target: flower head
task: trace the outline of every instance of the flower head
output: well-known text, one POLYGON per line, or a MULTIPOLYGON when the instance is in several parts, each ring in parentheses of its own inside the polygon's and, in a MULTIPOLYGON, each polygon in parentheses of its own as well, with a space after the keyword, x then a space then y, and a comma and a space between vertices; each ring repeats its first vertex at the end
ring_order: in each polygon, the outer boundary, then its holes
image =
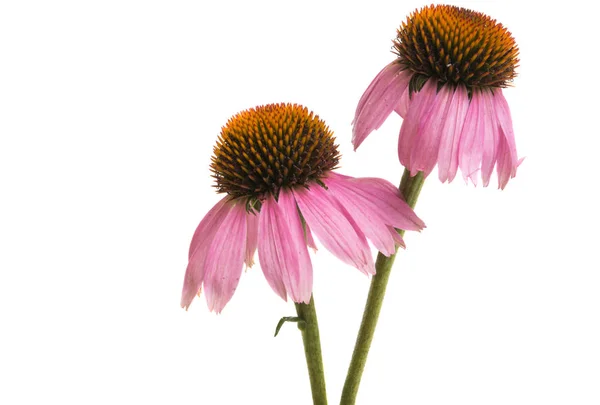
POLYGON ((389 64, 376 76, 359 101, 353 123, 353 143, 356 149, 372 131, 380 127, 393 110, 404 119, 400 132, 398 150, 400 162, 414 174, 421 171, 427 176, 437 163, 441 182, 453 181, 459 167, 464 178, 477 184, 478 176, 482 177, 484 186, 488 185, 495 166, 500 188, 504 188, 510 178, 515 176, 519 164, 509 108, 501 90, 514 80, 518 60, 518 49, 512 36, 503 26, 484 14, 459 7, 444 5, 433 5, 414 11, 402 25, 394 42, 394 51, 398 58, 389 64))
POLYGON ((294 302, 308 303, 312 293, 312 266, 307 247, 316 248, 312 235, 313 231, 322 244, 338 258, 367 274, 374 274, 375 270, 367 239, 387 256, 394 253, 397 245, 404 245, 396 229, 421 230, 425 225, 400 197, 397 189, 387 181, 370 178, 353 178, 334 173, 340 156, 332 133, 322 120, 302 106, 289 104, 271 104, 250 109, 233 116, 223 128, 214 150, 211 167, 218 192, 227 194, 207 214, 197 228, 190 246, 188 267, 185 274, 181 305, 187 308, 203 287, 209 308, 219 313, 234 294, 245 262, 250 267, 257 249, 261 268, 270 286, 283 300, 290 296, 294 302))

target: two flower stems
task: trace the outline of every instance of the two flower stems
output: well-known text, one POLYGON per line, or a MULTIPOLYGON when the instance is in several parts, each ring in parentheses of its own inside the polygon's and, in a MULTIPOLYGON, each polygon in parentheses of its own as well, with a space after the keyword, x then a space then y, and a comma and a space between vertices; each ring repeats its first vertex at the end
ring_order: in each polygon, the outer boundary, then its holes
MULTIPOLYGON (((340 405, 354 405, 369 351, 371 345, 389 278, 396 254, 387 257, 379 252, 376 262, 376 275, 373 276, 364 311, 362 322, 358 334, 341 397, 340 405)), ((309 304, 296 304, 298 316, 305 322, 301 328, 314 405, 327 405, 326 390, 323 364, 322 360, 318 325, 314 303, 312 296, 309 304)), ((409 171, 405 170, 399 188, 400 192, 409 206, 414 209, 424 181, 424 175, 420 172, 412 178, 409 171)), ((399 233, 403 235, 404 231, 400 229, 399 233)))

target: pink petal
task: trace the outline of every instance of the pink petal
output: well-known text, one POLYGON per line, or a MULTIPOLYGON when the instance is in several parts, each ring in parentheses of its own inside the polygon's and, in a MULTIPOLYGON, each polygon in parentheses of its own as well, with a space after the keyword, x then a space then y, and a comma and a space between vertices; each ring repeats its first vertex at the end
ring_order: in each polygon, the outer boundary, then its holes
POLYGON ((483 149, 481 165, 481 173, 483 186, 488 187, 492 173, 497 160, 497 151, 500 138, 500 129, 498 124, 496 121, 495 110, 493 102, 493 95, 488 90, 481 93, 484 111, 482 119, 483 119, 483 149))
POLYGON ((204 286, 209 310, 219 314, 232 297, 239 282, 246 252, 247 228, 247 218, 246 207, 244 203, 237 203, 231 210, 216 233, 208 251, 205 266, 206 272, 204 286))
POLYGON ((228 196, 223 198, 207 213, 198 226, 195 231, 191 241, 188 256, 190 259, 198 246, 206 237, 207 230, 211 227, 215 220, 215 219, 222 218, 223 210, 228 212, 232 205, 228 204, 232 199, 228 196))
MULTIPOLYGON (((397 104, 394 110, 400 117, 405 118, 407 115, 408 110, 410 102, 410 86, 406 86, 406 87, 400 96, 397 104)), ((410 75, 407 80, 410 82, 410 75)))
POLYGON ((253 211, 247 213, 246 217, 247 225, 247 238, 246 249, 245 262, 247 267, 252 267, 254 263, 254 255, 257 249, 258 241, 258 219, 259 213, 253 211))
POLYGON ((436 80, 428 80, 419 92, 413 94, 406 116, 401 126, 398 145, 398 153, 401 164, 410 170, 412 176, 416 175, 418 171, 413 169, 411 158, 412 152, 417 143, 424 124, 430 117, 432 108, 436 95, 436 80))
POLYGON ((181 302, 181 306, 187 309, 199 291, 204 280, 205 274, 205 264, 207 253, 216 233, 229 213, 233 205, 231 201, 230 197, 225 197, 216 204, 202 220, 196 230, 193 237, 190 248, 189 260, 184 279, 181 302))
POLYGON ((447 86, 443 86, 438 92, 433 100, 429 114, 423 118, 422 126, 412 148, 410 160, 411 164, 410 168, 411 174, 415 174, 420 171, 423 172, 424 176, 428 176, 436 165, 439 152, 440 142, 442 136, 444 123, 449 107, 449 102, 452 98, 453 91, 447 86))
POLYGON ((410 75, 408 71, 402 71, 402 66, 395 62, 392 62, 382 69, 371 83, 359 101, 353 122, 353 134, 352 141, 355 151, 371 132, 379 128, 396 107, 403 111, 403 105, 406 104, 406 95, 410 79, 410 75))
POLYGON ((438 164, 439 178, 441 182, 452 181, 457 173, 458 165, 458 155, 460 136, 464 123, 469 103, 468 95, 465 86, 458 86, 454 91, 452 98, 449 102, 449 108, 445 117, 441 133, 438 157, 438 164))
MULTIPOLYGON (((289 232, 287 237, 283 241, 289 246, 287 247, 297 255, 293 258, 294 264, 282 268, 288 273, 284 280, 289 294, 294 302, 298 303, 302 302, 308 304, 312 294, 313 272, 312 266, 307 247, 305 231, 299 215, 298 208, 293 193, 289 190, 282 190, 279 195, 279 205, 289 232)), ((306 227, 307 232, 310 232, 310 228, 306 227)), ((312 236, 308 237, 312 240, 312 236)))
POLYGON ((303 229, 292 193, 287 190, 281 190, 278 203, 271 196, 262 203, 259 225, 259 236, 260 242, 258 248, 259 258, 263 271, 268 282, 275 292, 285 300, 288 292, 295 302, 309 302, 312 290, 312 265, 309 258, 303 229))
POLYGON ((493 100, 497 119, 500 126, 500 143, 502 152, 498 150, 498 158, 497 169, 499 184, 499 188, 503 189, 507 184, 509 179, 516 176, 517 168, 523 159, 518 160, 516 145, 510 111, 508 104, 500 88, 494 93, 493 100))
MULTIPOLYGON (((365 235, 373 244, 377 250, 381 251, 384 255, 389 256, 395 252, 395 242, 386 223, 376 210, 375 205, 371 204, 365 203, 364 199, 353 190, 351 185, 345 187, 344 180, 331 175, 325 181, 330 191, 348 212, 365 235)), ((401 201, 399 197, 394 196, 394 198, 401 201)))
POLYGON ((388 226, 388 229, 392 236, 393 236, 395 243, 403 248, 407 248, 406 247, 405 243, 401 235, 397 231, 394 227, 388 226))
MULTIPOLYGON (((363 209, 373 211, 387 224, 399 229, 421 231, 425 226, 424 222, 419 218, 405 201, 401 198, 399 190, 389 182, 383 179, 377 178, 359 178, 343 177, 336 173, 330 173, 326 183, 332 190, 335 194, 343 188, 346 198, 352 195, 352 201, 348 204, 360 204, 363 209)), ((342 205, 346 206, 344 201, 342 205)))
POLYGON ((331 194, 317 184, 313 184, 309 190, 303 189, 294 189, 294 195, 304 218, 324 246, 337 257, 344 262, 350 264, 368 274, 375 274, 375 269, 371 254, 365 236, 350 215, 331 194))
POLYGON ((485 127, 485 112, 484 103, 481 93, 474 90, 472 96, 471 101, 465 119, 465 123, 461 133, 459 147, 459 166, 465 180, 471 179, 474 185, 477 185, 477 179, 483 152, 483 143, 485 127))
POLYGON ((262 271, 271 287, 282 299, 287 300, 286 288, 283 281, 282 270, 284 261, 283 250, 287 244, 282 244, 282 238, 281 233, 286 231, 281 229, 280 209, 273 197, 271 196, 262 202, 261 211, 259 218, 258 238, 261 241, 258 246, 258 253, 262 271))
POLYGON ((507 143, 503 133, 502 132, 498 148, 497 174, 498 176, 499 188, 502 189, 506 186, 511 175, 511 171, 512 161, 511 157, 510 150, 507 143))

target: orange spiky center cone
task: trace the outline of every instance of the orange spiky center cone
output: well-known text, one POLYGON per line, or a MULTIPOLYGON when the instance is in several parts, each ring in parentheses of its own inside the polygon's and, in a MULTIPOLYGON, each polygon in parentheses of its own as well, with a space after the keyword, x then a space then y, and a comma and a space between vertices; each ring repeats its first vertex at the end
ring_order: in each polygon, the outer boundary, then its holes
POLYGON ((277 197, 281 188, 303 186, 311 182, 318 182, 327 172, 336 168, 340 157, 333 134, 322 120, 304 107, 299 105, 279 103, 260 106, 243 111, 232 117, 223 128, 217 142, 212 159, 211 168, 218 192, 226 193, 234 197, 247 197, 259 200, 267 194, 277 197))
POLYGON ((399 57, 398 62, 414 73, 411 90, 419 90, 427 79, 436 78, 439 84, 464 85, 469 89, 506 87, 516 76, 515 70, 518 65, 518 48, 510 32, 501 24, 484 14, 463 8, 445 5, 432 5, 413 12, 401 26, 394 41, 394 51, 399 57))

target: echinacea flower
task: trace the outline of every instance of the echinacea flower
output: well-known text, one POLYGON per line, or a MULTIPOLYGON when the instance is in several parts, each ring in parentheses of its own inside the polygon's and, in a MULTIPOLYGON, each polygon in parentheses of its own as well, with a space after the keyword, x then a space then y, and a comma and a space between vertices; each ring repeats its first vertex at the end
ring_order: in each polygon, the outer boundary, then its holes
POLYGON ((352 141, 356 149, 372 131, 378 129, 394 110, 403 118, 399 137, 398 150, 400 162, 414 175, 421 170, 426 177, 438 165, 439 179, 443 182, 453 180, 459 167, 465 180, 470 179, 476 185, 480 174, 485 187, 489 184, 492 171, 496 167, 500 189, 504 188, 510 178, 514 177, 519 164, 509 108, 501 90, 513 80, 518 62, 518 49, 512 36, 503 26, 484 14, 463 8, 445 5, 432 5, 413 12, 399 29, 393 46, 398 58, 389 64, 376 76, 359 101, 355 114, 352 141))
POLYGON ((238 284, 244 264, 252 267, 254 254, 257 249, 261 268, 270 286, 284 301, 289 295, 295 303, 309 303, 312 292, 312 266, 307 247, 316 248, 312 235, 313 231, 324 247, 340 259, 367 274, 375 274, 375 269, 367 238, 389 257, 403 241, 396 229, 421 230, 425 225, 400 197, 397 189, 390 182, 373 178, 353 178, 334 173, 340 157, 333 135, 325 123, 302 106, 287 104, 270 104, 243 111, 232 117, 223 128, 214 150, 211 168, 218 192, 227 194, 207 214, 197 228, 190 245, 188 266, 185 275, 181 304, 186 309, 200 290, 204 289, 209 309, 219 313, 231 298, 238 284))

